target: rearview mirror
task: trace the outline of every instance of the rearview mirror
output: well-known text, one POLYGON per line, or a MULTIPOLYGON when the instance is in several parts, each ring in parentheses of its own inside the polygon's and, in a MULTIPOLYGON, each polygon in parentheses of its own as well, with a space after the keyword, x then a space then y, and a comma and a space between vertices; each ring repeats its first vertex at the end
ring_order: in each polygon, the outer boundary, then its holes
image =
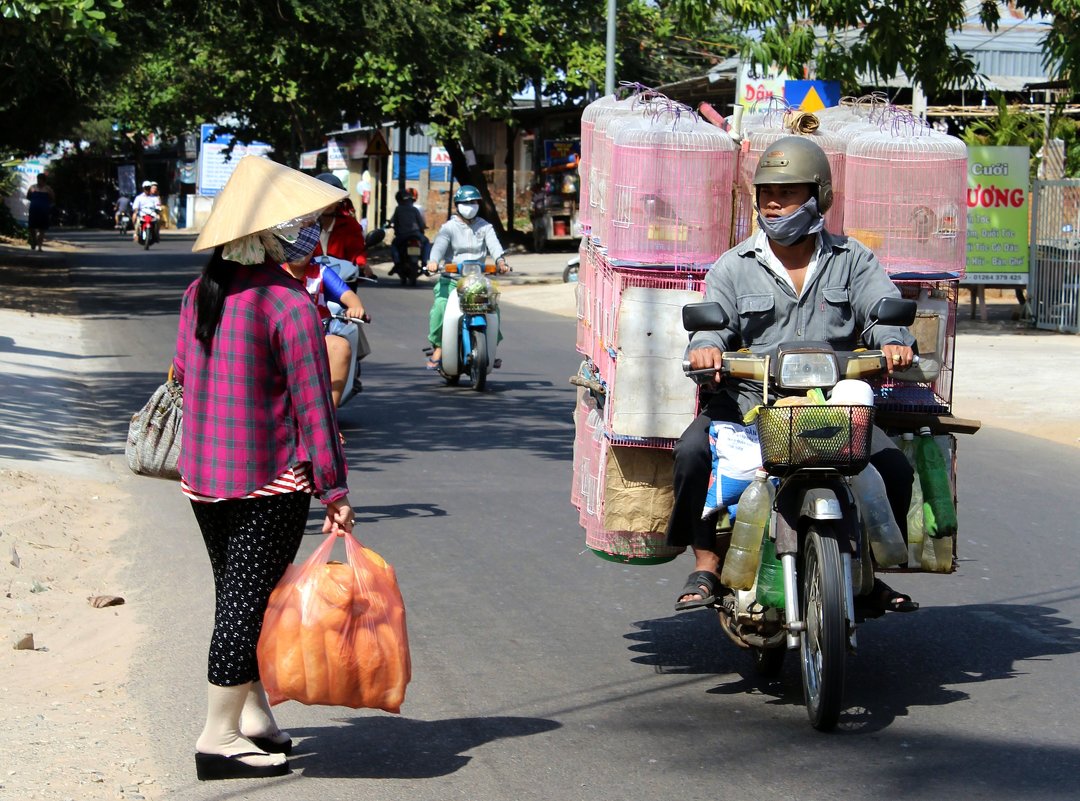
POLYGON ((727 329, 729 321, 723 309, 718 303, 710 301, 687 304, 682 310, 682 319, 684 329, 690 332, 703 331, 713 331, 727 329))
POLYGON ((899 326, 909 326, 914 322, 917 310, 917 301, 891 297, 886 297, 880 299, 871 310, 870 315, 871 321, 886 325, 899 326))

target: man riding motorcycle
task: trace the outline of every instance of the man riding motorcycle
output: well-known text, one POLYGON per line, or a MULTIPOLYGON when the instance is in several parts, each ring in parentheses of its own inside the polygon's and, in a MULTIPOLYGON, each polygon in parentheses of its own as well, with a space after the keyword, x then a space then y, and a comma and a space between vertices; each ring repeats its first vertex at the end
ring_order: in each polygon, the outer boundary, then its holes
MULTIPOLYGON (((449 259, 460 261, 484 261, 489 254, 495 261, 499 273, 508 273, 510 269, 504 257, 504 251, 491 224, 477 215, 480 207, 481 195, 476 186, 462 185, 453 196, 456 212, 441 228, 434 239, 426 272, 435 273, 441 261, 449 259)), ((429 341, 433 349, 426 366, 430 370, 438 370, 441 365, 442 351, 441 347, 443 320, 447 299, 456 286, 456 280, 442 275, 433 288, 434 300, 429 316, 429 341)))
POLYGON ((405 245, 408 240, 414 238, 421 242, 421 262, 427 262, 432 246, 426 236, 426 221, 421 210, 415 206, 415 199, 407 190, 399 190, 395 195, 397 206, 388 225, 394 230, 394 237, 390 246, 393 264, 390 275, 396 274, 406 257, 405 245))
MULTIPOLYGON (((692 547, 696 565, 677 599, 677 611, 711 605, 724 591, 719 575, 732 535, 716 531, 716 518, 702 519, 712 464, 708 433, 712 420, 741 422, 745 413, 761 402, 761 384, 731 379, 721 382, 722 352, 746 348, 756 353, 769 353, 780 343, 796 341, 826 341, 839 350, 854 350, 873 305, 882 298, 900 295, 873 254, 861 242, 825 231, 823 216, 833 201, 831 169, 823 151, 807 137, 791 136, 775 141, 762 156, 753 179, 756 195, 758 231, 720 257, 706 276, 706 300, 718 302, 731 322, 727 330, 695 332, 685 355, 692 369, 716 368, 714 392, 702 396, 702 412, 686 430, 675 447, 674 485, 675 499, 667 533, 668 545, 692 547)), ((874 429, 870 461, 885 481, 892 512, 906 540, 906 517, 912 494, 913 470, 905 456, 878 427, 874 429)), ((912 364, 914 338, 906 328, 878 324, 869 332, 867 346, 884 351, 891 372, 912 364)), ((877 580, 868 599, 871 614, 887 611, 913 611, 919 605, 877 580)))
MULTIPOLYGON (((356 265, 365 277, 374 278, 374 273, 367 262, 365 235, 361 223, 348 211, 353 206, 347 198, 338 204, 325 210, 320 218, 321 230, 320 242, 315 251, 314 256, 326 255, 345 260, 356 265)), ((339 189, 344 189, 342 182, 332 173, 322 173, 315 178, 339 189)))
POLYGON ((140 217, 144 212, 153 216, 154 220, 151 232, 152 242, 158 242, 158 226, 162 208, 160 196, 156 194, 157 183, 146 179, 142 184, 142 193, 136 196, 132 203, 133 225, 133 242, 139 242, 140 217))

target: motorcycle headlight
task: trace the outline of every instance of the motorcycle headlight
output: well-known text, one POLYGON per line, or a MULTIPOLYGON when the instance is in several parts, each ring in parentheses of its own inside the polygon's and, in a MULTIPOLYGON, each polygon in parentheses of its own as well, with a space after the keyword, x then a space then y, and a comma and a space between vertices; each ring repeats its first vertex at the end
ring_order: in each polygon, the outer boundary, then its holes
POLYGON ((834 353, 819 351, 779 353, 778 385, 782 388, 789 389, 830 387, 840 379, 838 363, 834 353))

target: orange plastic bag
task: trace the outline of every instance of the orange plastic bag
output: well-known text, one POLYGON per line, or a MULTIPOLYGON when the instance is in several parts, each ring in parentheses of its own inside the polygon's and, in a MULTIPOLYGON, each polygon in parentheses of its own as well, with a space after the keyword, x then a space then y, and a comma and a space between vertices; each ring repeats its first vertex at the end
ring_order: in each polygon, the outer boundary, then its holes
POLYGON ((292 699, 308 705, 331 705, 399 712, 412 673, 404 607, 393 567, 349 535, 344 535, 348 565, 329 560, 337 535, 331 534, 302 565, 291 564, 271 595, 257 649, 261 677, 271 705, 292 699))

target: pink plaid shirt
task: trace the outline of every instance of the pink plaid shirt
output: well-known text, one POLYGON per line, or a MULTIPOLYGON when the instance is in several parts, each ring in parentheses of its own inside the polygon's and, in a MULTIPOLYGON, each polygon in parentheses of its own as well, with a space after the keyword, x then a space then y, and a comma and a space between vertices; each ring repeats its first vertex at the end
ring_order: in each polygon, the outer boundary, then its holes
POLYGON ((289 467, 310 462, 315 494, 326 504, 347 495, 346 464, 339 437, 320 316, 302 284, 276 266, 236 266, 209 355, 195 337, 197 280, 188 287, 182 301, 175 360, 176 377, 184 386, 183 441, 178 468, 185 481, 197 494, 218 498, 241 498, 271 481, 289 467))

